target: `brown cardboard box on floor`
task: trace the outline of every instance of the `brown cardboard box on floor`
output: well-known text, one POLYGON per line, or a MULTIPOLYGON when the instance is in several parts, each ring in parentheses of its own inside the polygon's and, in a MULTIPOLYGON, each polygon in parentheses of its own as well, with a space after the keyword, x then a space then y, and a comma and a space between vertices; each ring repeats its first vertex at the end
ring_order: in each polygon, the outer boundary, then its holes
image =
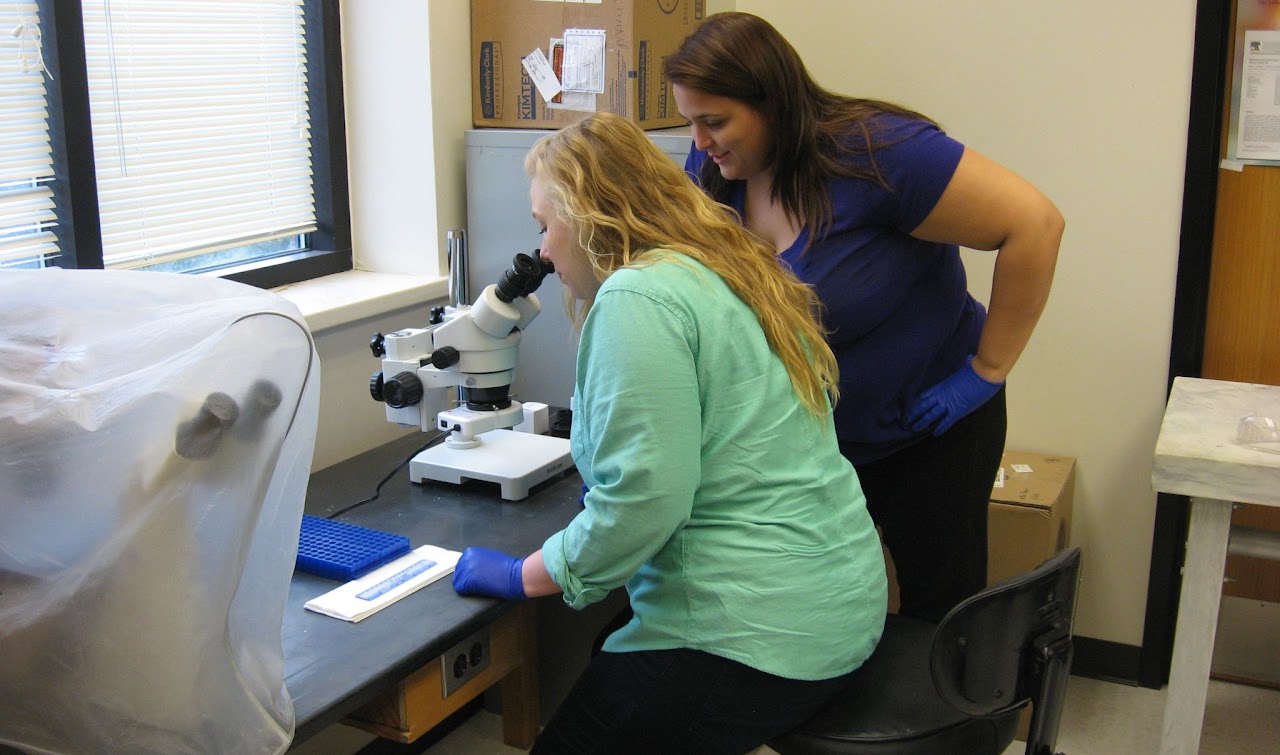
MULTIPOLYGON (((998 479, 993 487, 988 512, 988 585, 1029 571, 1069 545, 1074 485, 1075 458, 1066 456, 1038 454, 1018 451, 1004 451, 1001 464, 1003 483, 998 479)), ((896 612, 899 604, 897 586, 891 557, 886 549, 886 564, 890 575, 889 594, 890 612, 896 612)), ((1021 715, 1018 737, 1023 742, 1028 737, 1030 714, 1029 709, 1021 715)))
POLYGON ((628 118, 647 130, 684 125, 660 66, 664 57, 671 53, 705 15, 705 0, 600 0, 596 2, 565 2, 561 0, 471 0, 473 102, 473 125, 479 127, 555 129, 576 121, 592 111, 610 111, 628 118), (541 50, 559 82, 564 82, 563 65, 565 47, 551 48, 551 39, 562 40, 571 54, 596 50, 589 58, 598 65, 589 67, 592 92, 564 93, 559 104, 548 104, 521 61, 535 50, 541 50), (580 109, 564 109, 571 97, 580 109), (584 30, 568 36, 565 30, 584 30))
POLYGON ((1069 544, 1074 487, 1075 458, 1066 456, 1046 455, 1016 451, 1005 451, 1001 464, 1005 480, 993 488, 988 516, 988 584, 1027 572, 1065 548, 1069 544))

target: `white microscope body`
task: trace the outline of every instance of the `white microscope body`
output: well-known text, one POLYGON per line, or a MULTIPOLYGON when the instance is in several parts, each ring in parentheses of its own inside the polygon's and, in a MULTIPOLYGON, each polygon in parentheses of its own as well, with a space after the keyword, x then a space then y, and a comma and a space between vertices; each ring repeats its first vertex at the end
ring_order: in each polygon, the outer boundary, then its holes
POLYGON ((525 406, 509 397, 522 332, 542 309, 534 291, 553 268, 534 254, 519 254, 500 282, 486 287, 471 306, 435 308, 429 326, 376 335, 370 345, 375 356, 382 357, 382 370, 374 374, 369 387, 373 399, 385 402, 388 422, 450 432, 444 443, 422 451, 410 463, 410 478, 414 483, 428 479, 457 483, 469 478, 501 483, 503 499, 516 500, 526 497, 530 487, 572 466, 567 439, 509 430, 526 420, 525 406))

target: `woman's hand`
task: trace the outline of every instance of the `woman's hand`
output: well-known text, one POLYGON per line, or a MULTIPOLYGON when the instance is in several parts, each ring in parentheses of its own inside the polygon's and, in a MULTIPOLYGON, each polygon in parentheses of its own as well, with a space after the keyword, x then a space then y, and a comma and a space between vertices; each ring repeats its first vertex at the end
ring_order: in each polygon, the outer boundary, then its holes
POLYGON ((515 600, 558 594, 562 589, 551 577, 545 565, 541 549, 524 558, 517 558, 495 550, 478 547, 470 547, 464 550, 455 568, 452 580, 455 591, 461 595, 480 595, 515 600))
POLYGON ((919 396, 907 415, 907 426, 914 432, 931 431, 934 436, 940 436, 959 420, 980 407, 999 391, 1004 382, 989 382, 973 369, 974 356, 970 356, 959 370, 926 390, 919 396))
POLYGON ((470 547, 464 550, 455 567, 452 580, 455 591, 461 595, 481 595, 513 600, 524 600, 527 596, 524 589, 522 575, 524 558, 517 558, 495 550, 477 547, 470 547))

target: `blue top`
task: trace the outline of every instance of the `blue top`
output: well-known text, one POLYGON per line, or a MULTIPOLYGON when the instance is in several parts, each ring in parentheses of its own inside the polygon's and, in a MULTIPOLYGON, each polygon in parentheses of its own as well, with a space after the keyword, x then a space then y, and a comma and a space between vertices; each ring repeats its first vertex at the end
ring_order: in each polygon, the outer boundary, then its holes
POLYGON ((645 266, 618 270, 605 280, 584 325, 579 348, 572 448, 575 464, 589 488, 581 514, 543 545, 543 559, 569 605, 580 609, 625 583, 636 618, 609 638, 604 649, 615 652, 689 647, 728 658, 781 677, 809 680, 835 677, 858 667, 876 647, 888 605, 883 553, 854 470, 838 451, 830 412, 816 418, 799 402, 781 360, 770 348, 754 314, 715 274, 687 257, 670 253, 645 266))
MULTIPOLYGON (((907 429, 903 418, 920 392, 962 367, 967 356, 975 353, 986 315, 984 307, 969 294, 958 246, 917 240, 909 235, 931 212, 953 175, 965 147, 928 122, 880 115, 881 139, 890 144, 874 152, 875 162, 890 189, 872 181, 838 178, 828 182, 834 219, 830 231, 805 251, 812 230, 804 227, 794 244, 779 255, 803 281, 813 286, 825 307, 824 323, 831 332, 828 340, 839 361, 841 397, 835 409, 836 432, 854 464, 878 460, 924 437, 907 429)), ((693 147, 685 168, 696 180, 707 154, 693 147)), ((742 215, 745 201, 745 182, 737 181, 729 203, 742 215)), ((850 157, 851 163, 870 166, 866 154, 850 157)))

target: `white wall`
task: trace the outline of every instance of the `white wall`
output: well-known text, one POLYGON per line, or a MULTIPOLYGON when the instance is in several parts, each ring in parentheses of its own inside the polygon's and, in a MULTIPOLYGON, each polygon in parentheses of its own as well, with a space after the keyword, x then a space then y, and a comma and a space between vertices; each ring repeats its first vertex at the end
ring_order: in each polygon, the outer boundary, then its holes
MULTIPOLYGON (((1151 457, 1163 409, 1177 257, 1195 0, 1079 0, 1068 4, 1015 0, 896 0, 893 4, 868 0, 712 0, 709 12, 735 8, 767 17, 791 40, 821 83, 840 92, 895 100, 930 114, 961 140, 1028 177, 1056 202, 1068 220, 1053 295, 1032 343, 1010 378, 1010 447, 1078 457, 1073 540, 1086 550, 1077 632, 1094 638, 1141 645, 1155 501, 1150 485, 1151 457)), ((469 45, 468 0, 343 0, 355 256, 363 269, 433 274, 439 269, 445 230, 465 225, 463 132, 470 127, 469 45)), ((318 333, 324 384, 316 468, 351 456, 396 433, 367 397, 368 376, 377 366, 364 345, 374 329, 415 325, 423 310, 399 309, 318 333)), ((970 251, 966 256, 975 295, 986 298, 992 256, 970 251)))
MULTIPOLYGON (((1195 0, 1078 0, 1067 4, 1026 0, 707 0, 708 13, 735 8, 765 16, 792 41, 822 84, 845 93, 896 100, 930 114, 961 140, 1025 175, 1056 201, 1068 220, 1053 297, 1033 341, 1009 380, 1010 448, 1074 455, 1079 461, 1072 539, 1086 550, 1077 632, 1085 636, 1140 646, 1155 503, 1150 485, 1151 457, 1163 407, 1177 254, 1195 0)), ((354 241, 358 269, 436 279, 419 298, 382 297, 328 314, 316 338, 322 364, 321 410, 314 469, 341 461, 401 434, 367 395, 368 378, 378 365, 366 346, 371 333, 420 324, 431 304, 442 303, 444 232, 466 224, 464 132, 470 125, 469 26, 469 0, 341 0, 354 241)), ((369 737, 336 725, 302 747, 305 752, 355 752, 369 737)), ((966 258, 975 295, 986 298, 991 256, 972 251, 966 258)))
POLYGON ((344 75, 355 268, 383 273, 433 274, 444 269, 445 232, 465 222, 465 168, 462 131, 470 127, 470 78, 466 73, 470 51, 469 0, 378 0, 374 2, 340 2, 344 55, 344 75))
MULTIPOLYGON (((470 78, 466 73, 470 44, 470 6, 468 0, 342 0, 343 67, 355 269, 427 280, 445 275, 445 235, 448 229, 466 227, 464 132, 470 125, 470 78)), ((403 296, 368 295, 363 288, 379 285, 345 275, 338 280, 294 287, 321 301, 331 296, 360 299, 350 316, 326 317, 327 326, 314 330, 323 368, 319 428, 313 468, 322 469, 405 433, 386 421, 381 407, 369 398, 368 380, 379 365, 366 345, 374 333, 424 325, 430 305, 443 303, 444 285, 427 286, 428 296, 408 304, 403 296), (314 289, 326 285, 338 293, 316 295, 314 289)))
MULTIPOLYGON (((894 100, 931 115, 960 140, 1024 175, 1054 199, 1068 221, 1052 297, 1033 340, 1009 379, 1009 448, 1072 455, 1079 459, 1072 539, 1084 548, 1084 575, 1076 630, 1082 636, 1141 645, 1155 506, 1150 482, 1152 455, 1164 405, 1179 234, 1195 10, 1194 0, 1077 0, 1068 4, 1017 0, 899 0, 889 3, 866 0, 738 0, 736 9, 764 16, 788 37, 822 85, 849 94, 894 100)), ((984 300, 989 293, 992 254, 965 252, 973 292, 984 300)))

